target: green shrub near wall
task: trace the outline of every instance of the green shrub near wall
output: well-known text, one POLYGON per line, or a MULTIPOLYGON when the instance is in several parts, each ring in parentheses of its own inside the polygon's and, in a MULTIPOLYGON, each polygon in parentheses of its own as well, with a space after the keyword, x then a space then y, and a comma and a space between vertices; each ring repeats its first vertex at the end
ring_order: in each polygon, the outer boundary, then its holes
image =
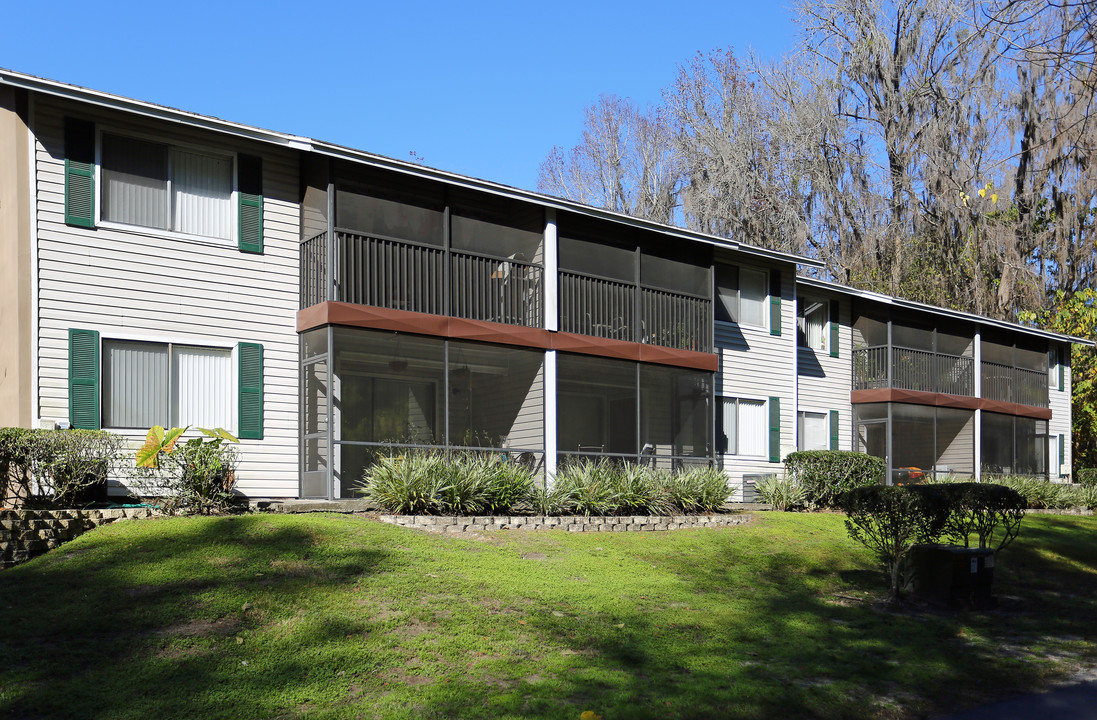
POLYGON ((882 459, 863 453, 847 451, 802 451, 789 454, 785 459, 786 471, 790 481, 802 488, 805 494, 805 502, 816 507, 836 507, 842 494, 856 488, 882 484, 886 471, 886 465, 882 459))
POLYGON ((62 507, 87 504, 84 494, 93 487, 104 486, 109 475, 117 468, 121 458, 122 437, 112 433, 94 430, 33 430, 18 428, 0 428, 0 480, 3 484, 3 503, 14 505, 36 505, 62 507))
POLYGON ((1078 470, 1076 479, 1077 483, 1085 487, 1097 487, 1097 468, 1083 468, 1078 470))

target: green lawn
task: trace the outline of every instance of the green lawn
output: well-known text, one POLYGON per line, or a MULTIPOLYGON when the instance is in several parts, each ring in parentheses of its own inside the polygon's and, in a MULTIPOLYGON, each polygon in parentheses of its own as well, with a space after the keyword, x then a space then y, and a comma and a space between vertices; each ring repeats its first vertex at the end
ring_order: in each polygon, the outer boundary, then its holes
POLYGON ((1097 519, 1043 516, 1026 519, 1020 539, 999 557, 996 586, 1003 607, 985 614, 890 608, 882 603, 885 587, 866 550, 847 539, 840 515, 764 513, 743 527, 658 533, 591 534, 502 532, 470 540, 428 535, 346 515, 260 515, 127 522, 104 527, 28 564, 0 573, 0 715, 31 718, 287 718, 296 717, 577 718, 587 710, 613 718, 749 717, 915 718, 989 698, 1004 690, 1036 688, 1097 660, 1093 620, 1097 612, 1097 519))

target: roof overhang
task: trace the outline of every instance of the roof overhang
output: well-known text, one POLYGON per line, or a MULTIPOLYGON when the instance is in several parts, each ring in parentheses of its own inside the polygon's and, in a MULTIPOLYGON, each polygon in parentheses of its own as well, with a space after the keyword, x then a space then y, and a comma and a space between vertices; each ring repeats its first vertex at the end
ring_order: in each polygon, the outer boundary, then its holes
POLYGON ((129 113, 301 151, 315 153, 512 199, 533 203, 543 207, 602 219, 640 229, 648 230, 687 241, 706 244, 773 261, 815 268, 824 267, 819 261, 794 254, 755 246, 728 239, 696 232, 574 202, 568 200, 431 168, 306 137, 276 132, 143 101, 137 100, 0 68, 0 84, 129 113))
POLYGON ((1052 332, 1038 328, 986 317, 968 312, 952 310, 914 301, 907 300, 818 279, 797 276, 797 283, 809 287, 859 298, 895 307, 933 314, 938 316, 966 321, 982 326, 992 327, 1057 341, 1092 346, 1096 344, 1093 340, 1052 332))

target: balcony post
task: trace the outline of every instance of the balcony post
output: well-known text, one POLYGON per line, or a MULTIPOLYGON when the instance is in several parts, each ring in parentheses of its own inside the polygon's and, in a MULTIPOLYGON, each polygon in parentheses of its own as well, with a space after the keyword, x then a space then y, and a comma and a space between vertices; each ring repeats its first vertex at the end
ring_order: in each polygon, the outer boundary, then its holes
POLYGON ((549 331, 559 331, 559 304, 558 249, 556 215, 555 209, 545 208, 545 227, 543 237, 543 269, 544 328, 549 331))
MULTIPOLYGON (((974 478, 976 482, 982 482, 981 463, 981 439, 982 435, 981 426, 982 419, 981 415, 982 409, 977 407, 974 416, 974 478)), ((981 332, 976 328, 974 339, 974 395, 978 398, 982 398, 981 341, 981 332)))
POLYGON ((556 350, 546 350, 544 357, 543 373, 544 377, 544 447, 545 457, 544 466, 546 473, 546 487, 555 475, 557 468, 557 365, 556 350))

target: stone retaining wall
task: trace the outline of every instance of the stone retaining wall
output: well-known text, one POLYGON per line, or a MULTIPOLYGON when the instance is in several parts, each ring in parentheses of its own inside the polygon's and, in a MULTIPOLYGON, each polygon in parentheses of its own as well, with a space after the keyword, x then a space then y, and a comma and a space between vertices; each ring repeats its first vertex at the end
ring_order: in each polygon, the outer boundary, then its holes
POLYGON ((119 508, 96 510, 0 510, 0 569, 20 563, 54 548, 97 526, 125 519, 149 517, 153 514, 151 508, 119 508))
POLYGON ((660 531, 697 528, 716 528, 742 524, 749 521, 750 516, 746 514, 728 514, 689 516, 618 516, 602 517, 572 516, 413 516, 382 514, 380 520, 387 523, 437 533, 454 533, 518 529, 529 530, 559 530, 573 532, 617 532, 660 531))

